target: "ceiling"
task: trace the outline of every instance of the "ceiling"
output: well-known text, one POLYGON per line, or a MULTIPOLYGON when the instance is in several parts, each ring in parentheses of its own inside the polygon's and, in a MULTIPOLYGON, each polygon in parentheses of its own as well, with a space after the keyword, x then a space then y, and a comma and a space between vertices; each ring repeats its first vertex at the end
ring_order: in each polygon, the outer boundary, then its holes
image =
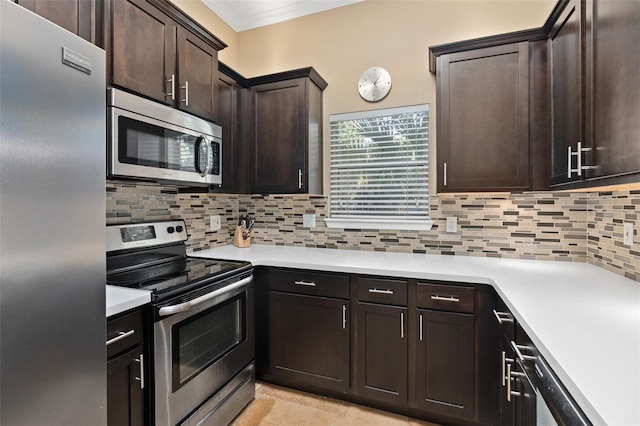
POLYGON ((289 20, 319 12, 359 2, 365 0, 202 0, 212 11, 236 31, 238 32, 289 20))

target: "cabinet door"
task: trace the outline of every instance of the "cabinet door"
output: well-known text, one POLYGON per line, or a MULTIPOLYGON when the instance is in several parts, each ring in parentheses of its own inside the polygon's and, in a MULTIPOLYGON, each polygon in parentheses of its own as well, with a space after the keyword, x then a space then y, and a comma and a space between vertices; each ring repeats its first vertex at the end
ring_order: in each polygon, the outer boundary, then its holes
POLYGON ((418 407, 427 411, 458 418, 469 419, 474 417, 474 337, 474 315, 426 310, 417 310, 419 332, 417 348, 417 370, 415 375, 418 407))
POLYGON ((210 120, 216 120, 217 99, 216 94, 218 82, 218 69, 217 50, 212 47, 190 32, 178 26, 178 72, 179 76, 176 96, 178 97, 177 106, 181 109, 210 120))
POLYGON ((112 32, 113 36, 112 44, 113 84, 126 88, 164 103, 173 104, 174 100, 178 98, 178 85, 176 73, 176 33, 177 27, 173 20, 145 0, 115 0, 112 6, 113 12, 112 32))
POLYGON ((444 55, 440 56, 437 74, 438 115, 438 191, 525 190, 530 188, 529 147, 529 44, 525 42, 444 55))
POLYGON ((270 373, 306 384, 339 391, 347 391, 349 387, 350 334, 349 329, 349 302, 345 300, 274 292, 270 293, 270 373))
POLYGON ((238 135, 237 131, 238 121, 238 86, 235 80, 223 74, 219 74, 217 85, 217 97, 218 101, 217 112, 217 123, 223 128, 222 137, 222 174, 223 174, 221 191, 233 192, 235 188, 234 184, 235 170, 236 139, 238 135))
POLYGON ((141 382, 142 377, 141 364, 142 349, 138 346, 130 351, 108 361, 107 366, 107 420, 109 426, 123 426, 144 425, 144 406, 143 399, 144 393, 141 382))
POLYGON ((640 172, 640 0, 589 0, 586 5, 586 62, 587 110, 590 114, 587 118, 587 138, 591 140, 595 148, 593 152, 593 163, 597 168, 586 171, 587 177, 605 177, 640 172))
POLYGON ((252 161, 251 186, 253 193, 298 193, 306 191, 305 180, 306 176, 306 146, 307 140, 306 127, 306 80, 301 78, 292 80, 259 85, 254 88, 254 112, 255 116, 252 161))
POLYGON ((358 393, 362 396, 398 404, 407 404, 407 340, 406 331, 407 309, 402 307, 387 306, 364 303, 357 303, 357 336, 356 384, 358 393))
POLYGON ((31 11, 77 35, 88 41, 102 47, 102 38, 100 33, 102 28, 102 14, 97 0, 17 0, 17 3, 31 11), (100 32, 96 27, 100 27, 100 32))
POLYGON ((568 150, 576 151, 578 141, 587 148, 582 129, 583 106, 582 91, 582 13, 580 0, 571 0, 563 11, 552 31, 549 38, 549 44, 552 114, 552 137, 551 174, 550 181, 551 185, 577 180, 581 178, 575 171, 569 175, 569 168, 577 168, 577 157, 569 158, 568 150))

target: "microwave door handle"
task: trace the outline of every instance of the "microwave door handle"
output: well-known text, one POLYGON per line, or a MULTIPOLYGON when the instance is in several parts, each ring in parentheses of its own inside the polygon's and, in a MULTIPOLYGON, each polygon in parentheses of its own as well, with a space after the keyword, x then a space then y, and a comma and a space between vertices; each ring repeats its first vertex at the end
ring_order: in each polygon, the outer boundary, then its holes
POLYGON ((210 161, 211 153, 211 145, 208 139, 202 134, 196 141, 194 148, 195 150, 194 163, 195 161, 195 170, 203 177, 207 176, 211 169, 211 159, 210 161), (203 142, 205 142, 206 152, 206 165, 203 171, 200 167, 200 147, 203 142))
POLYGON ((210 173, 211 169, 211 156, 212 152, 211 142, 207 137, 203 135, 202 138, 206 143, 206 164, 204 172, 203 177, 205 177, 210 173))

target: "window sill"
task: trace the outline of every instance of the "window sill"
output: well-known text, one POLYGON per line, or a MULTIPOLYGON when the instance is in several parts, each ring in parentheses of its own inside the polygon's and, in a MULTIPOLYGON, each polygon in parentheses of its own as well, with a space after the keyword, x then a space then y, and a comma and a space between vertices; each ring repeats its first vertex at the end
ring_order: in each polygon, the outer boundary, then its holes
POLYGON ((392 219, 388 220, 382 219, 374 219, 334 218, 326 218, 325 223, 328 228, 367 229, 403 230, 430 230, 434 222, 430 219, 420 220, 410 220, 392 219))

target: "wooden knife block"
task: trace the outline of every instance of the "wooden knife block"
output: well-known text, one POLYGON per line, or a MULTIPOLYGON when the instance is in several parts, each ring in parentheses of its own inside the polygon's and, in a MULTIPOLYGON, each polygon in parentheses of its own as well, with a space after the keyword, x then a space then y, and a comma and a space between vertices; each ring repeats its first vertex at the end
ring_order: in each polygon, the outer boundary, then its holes
POLYGON ((242 248, 250 247, 251 243, 251 237, 250 235, 247 239, 243 239, 242 234, 242 227, 240 226, 236 226, 232 244, 237 247, 242 248))

